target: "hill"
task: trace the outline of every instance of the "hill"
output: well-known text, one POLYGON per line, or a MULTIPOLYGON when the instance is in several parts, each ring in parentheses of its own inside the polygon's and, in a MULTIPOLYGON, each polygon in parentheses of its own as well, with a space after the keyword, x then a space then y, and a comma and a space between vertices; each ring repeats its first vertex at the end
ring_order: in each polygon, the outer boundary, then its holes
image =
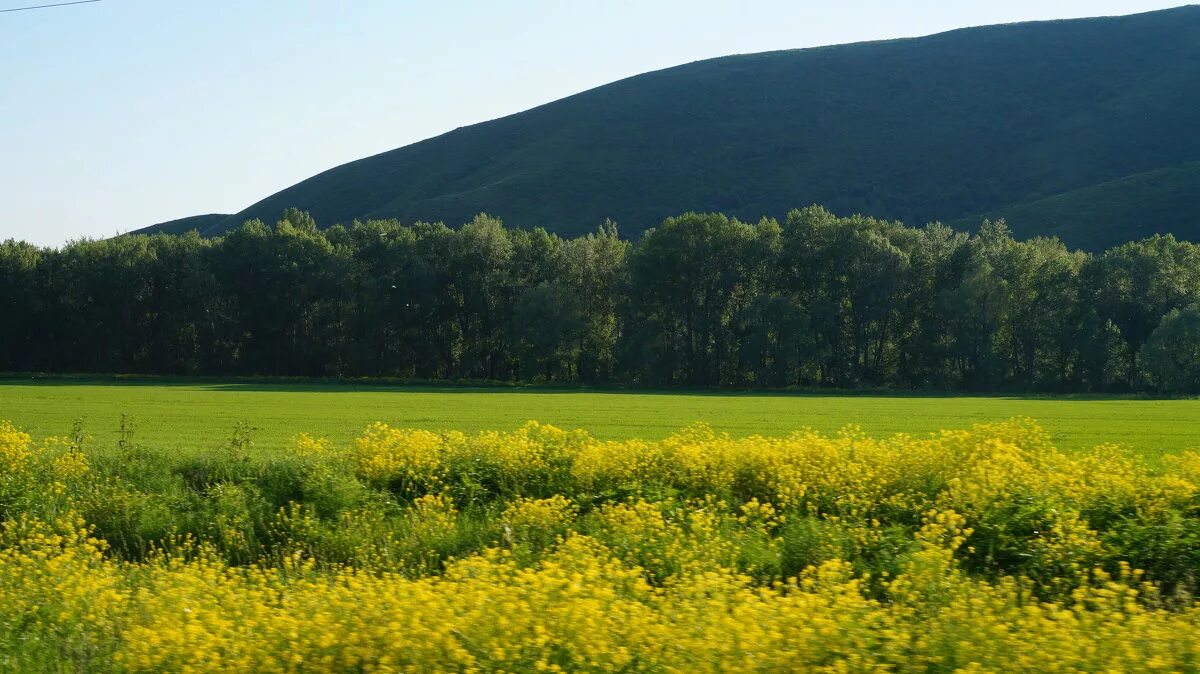
POLYGON ((1155 233, 1172 232, 1194 240, 1200 235, 1200 161, 1137 174, 1026 203, 1016 204, 980 216, 963 219, 952 224, 963 229, 970 228, 985 218, 994 219, 1004 218, 1011 224, 1015 236, 1025 238, 1038 235, 1055 236, 1067 240, 1097 243, 1100 249, 1132 239, 1145 238, 1155 233))
POLYGON ((749 220, 817 202, 841 213, 857 212, 914 223, 937 220, 974 223, 984 214, 1007 215, 1021 234, 1056 233, 1072 246, 1094 249, 1153 231, 1200 239, 1195 180, 1200 148, 1200 5, 1130 16, 1016 24, 957 30, 927 37, 716 58, 632 77, 517 114, 472 126, 328 170, 227 217, 202 222, 213 234, 253 217, 271 221, 290 205, 309 211, 322 225, 368 218, 462 222, 485 210, 521 227, 541 226, 564 235, 590 231, 606 217, 616 219, 630 236, 682 210, 717 210, 749 220))
POLYGON ((202 235, 207 236, 218 235, 229 228, 227 220, 237 217, 230 214, 207 214, 203 215, 190 216, 158 224, 140 231, 148 230, 172 234, 183 234, 195 229, 202 235))

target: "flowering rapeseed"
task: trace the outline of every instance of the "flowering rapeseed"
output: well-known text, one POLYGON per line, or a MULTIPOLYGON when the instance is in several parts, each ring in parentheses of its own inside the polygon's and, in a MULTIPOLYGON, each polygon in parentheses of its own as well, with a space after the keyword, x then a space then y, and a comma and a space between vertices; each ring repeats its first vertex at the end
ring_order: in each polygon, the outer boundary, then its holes
POLYGON ((661 442, 608 442, 534 423, 512 433, 440 434, 374 425, 346 448, 303 435, 284 456, 178 458, 35 441, 9 424, 0 425, 0 669, 14 671, 222 672, 465 671, 839 672, 1196 671, 1200 668, 1200 607, 1192 599, 1200 551, 1200 454, 1179 454, 1156 471, 1111 446, 1076 454, 1059 453, 1035 423, 1019 420, 920 437, 869 438, 852 428, 831 437, 803 431, 784 438, 733 438, 697 425, 661 442))

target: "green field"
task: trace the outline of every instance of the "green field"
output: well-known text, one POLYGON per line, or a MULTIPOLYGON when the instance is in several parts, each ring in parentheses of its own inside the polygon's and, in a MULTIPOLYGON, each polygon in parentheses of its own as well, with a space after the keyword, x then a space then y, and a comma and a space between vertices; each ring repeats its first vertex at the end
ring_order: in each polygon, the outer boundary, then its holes
POLYGON ((538 389, 489 389, 357 386, 334 384, 158 383, 0 380, 0 419, 8 419, 37 436, 69 434, 75 419, 83 419, 85 433, 102 443, 115 442, 122 413, 135 421, 137 443, 160 448, 207 449, 220 445, 240 421, 256 426, 256 446, 268 449, 281 446, 300 431, 345 442, 375 420, 406 427, 471 431, 512 429, 531 419, 569 428, 583 428, 602 438, 660 438, 685 425, 699 421, 735 435, 781 435, 807 426, 827 433, 854 423, 870 434, 921 433, 1025 415, 1038 420, 1064 449, 1076 449, 1113 441, 1151 456, 1200 446, 1200 400, 1150 400, 1089 397, 1024 397, 924 395, 841 395, 629 392, 538 389))

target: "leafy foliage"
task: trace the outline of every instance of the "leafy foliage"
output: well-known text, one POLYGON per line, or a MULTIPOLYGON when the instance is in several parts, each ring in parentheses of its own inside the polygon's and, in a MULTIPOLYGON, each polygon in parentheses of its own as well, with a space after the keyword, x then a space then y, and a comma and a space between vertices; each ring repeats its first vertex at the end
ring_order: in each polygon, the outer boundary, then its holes
MULTIPOLYGON (((290 208, 272 228, 254 220, 223 237, 159 235, 75 242, 55 251, 11 241, 0 244, 0 288, 13 327, 0 336, 0 370, 26 371, 394 377, 410 380, 517 380, 533 382, 620 382, 645 385, 891 387, 978 390, 1099 391, 1190 388, 1148 373, 1139 356, 1166 315, 1200 301, 1200 246, 1159 235, 1094 254, 1071 251, 1055 239, 1015 240, 1004 221, 986 222, 974 236, 936 225, 918 229, 861 216, 842 218, 815 206, 751 224, 720 214, 689 213, 669 218, 632 244, 620 238, 612 222, 585 236, 567 240, 542 230, 512 230, 483 214, 457 229, 438 224, 371 221, 321 231, 308 214, 290 208)), ((1187 334, 1164 327, 1154 346, 1159 374, 1165 352, 1178 345, 1177 361, 1189 358, 1187 334)))
POLYGON ((1165 316, 1149 337, 1144 350, 1145 366, 1153 381, 1164 390, 1179 392, 1200 392, 1200 305, 1193 304, 1184 309, 1174 309, 1165 316))

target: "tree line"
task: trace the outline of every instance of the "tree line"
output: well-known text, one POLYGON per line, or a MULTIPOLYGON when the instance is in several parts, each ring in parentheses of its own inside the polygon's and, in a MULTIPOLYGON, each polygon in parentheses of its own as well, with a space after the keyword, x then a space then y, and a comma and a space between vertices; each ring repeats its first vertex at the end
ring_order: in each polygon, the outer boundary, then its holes
POLYGON ((1003 222, 987 222, 973 235, 936 224, 918 228, 861 216, 838 217, 816 206, 750 224, 718 214, 690 213, 667 219, 634 242, 622 239, 611 221, 583 237, 562 238, 542 230, 509 229, 485 214, 456 229, 440 223, 361 222, 320 230, 309 215, 291 208, 273 227, 254 220, 220 238, 159 234, 73 242, 56 249, 10 240, 0 244, 0 370, 12 372, 116 372, 195 375, 380 376, 425 380, 487 380, 749 387, 887 387, 913 389, 1056 391, 1197 390, 1200 373, 1200 246, 1160 235, 1093 254, 1069 250, 1055 238, 1014 239, 1003 222))

